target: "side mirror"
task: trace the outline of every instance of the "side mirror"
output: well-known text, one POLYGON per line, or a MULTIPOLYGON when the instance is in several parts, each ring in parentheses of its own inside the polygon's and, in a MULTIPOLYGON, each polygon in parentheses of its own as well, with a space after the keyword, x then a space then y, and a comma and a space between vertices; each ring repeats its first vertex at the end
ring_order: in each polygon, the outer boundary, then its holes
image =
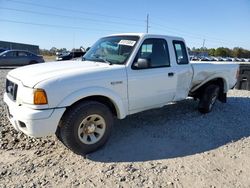
POLYGON ((85 51, 85 52, 89 51, 90 47, 87 47, 85 51))
POLYGON ((149 68, 149 60, 145 58, 140 58, 137 60, 138 61, 134 63, 134 68, 137 69, 144 69, 149 68))

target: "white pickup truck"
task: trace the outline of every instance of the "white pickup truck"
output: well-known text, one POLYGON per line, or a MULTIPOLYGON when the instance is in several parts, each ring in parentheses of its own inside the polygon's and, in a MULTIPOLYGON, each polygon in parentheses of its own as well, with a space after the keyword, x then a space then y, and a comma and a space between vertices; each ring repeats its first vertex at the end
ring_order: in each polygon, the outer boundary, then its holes
POLYGON ((8 113, 8 117, 14 128, 30 136, 39 137, 55 134, 65 145, 77 154, 84 154, 92 152, 104 145, 110 134, 114 118, 122 119, 131 114, 154 108, 161 107, 171 102, 185 99, 189 96, 199 100, 198 110, 202 113, 207 113, 211 111, 217 99, 222 102, 226 102, 226 92, 235 85, 237 79, 238 65, 223 63, 190 63, 184 39, 177 37, 147 34, 118 34, 102 38, 96 42, 84 56, 82 61, 72 61, 56 62, 27 66, 10 71, 6 80, 6 90, 4 97, 8 113))

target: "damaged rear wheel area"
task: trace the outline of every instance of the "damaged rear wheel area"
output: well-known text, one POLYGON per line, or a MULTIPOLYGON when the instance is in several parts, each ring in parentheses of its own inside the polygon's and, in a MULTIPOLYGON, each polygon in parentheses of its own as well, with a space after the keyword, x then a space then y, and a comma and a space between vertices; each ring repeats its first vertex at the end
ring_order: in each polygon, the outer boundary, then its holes
POLYGON ((220 87, 218 85, 212 84, 206 87, 200 97, 199 103, 198 106, 198 110, 203 114, 211 112, 216 102, 219 97, 220 93, 220 87))

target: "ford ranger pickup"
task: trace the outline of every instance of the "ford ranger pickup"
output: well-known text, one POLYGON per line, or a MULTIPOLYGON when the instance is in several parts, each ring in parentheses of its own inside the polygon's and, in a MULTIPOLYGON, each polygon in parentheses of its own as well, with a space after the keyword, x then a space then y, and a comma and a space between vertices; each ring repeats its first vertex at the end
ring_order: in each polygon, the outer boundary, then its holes
POLYGON ((109 138, 114 118, 122 119, 129 115, 150 109, 162 107, 172 102, 183 100, 189 97, 199 100, 198 109, 201 113, 209 113, 217 101, 226 102, 228 90, 235 86, 238 73, 238 65, 231 63, 190 63, 186 45, 183 38, 161 35, 131 33, 129 34, 119 34, 107 36, 98 40, 83 57, 81 61, 65 61, 31 65, 15 69, 8 73, 6 81, 6 91, 4 96, 9 120, 15 129, 33 137, 41 137, 56 134, 63 144, 76 153, 82 155, 92 152, 104 145, 109 138))

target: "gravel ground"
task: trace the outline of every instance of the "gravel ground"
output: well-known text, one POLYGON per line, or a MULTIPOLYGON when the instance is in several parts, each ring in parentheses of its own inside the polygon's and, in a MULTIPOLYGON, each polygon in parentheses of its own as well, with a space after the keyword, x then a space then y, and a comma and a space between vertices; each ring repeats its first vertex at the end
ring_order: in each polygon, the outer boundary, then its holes
POLYGON ((4 89, 4 82, 8 69, 0 69, 0 108, 1 112, 0 119, 0 187, 200 187, 250 187, 249 175, 250 171, 250 91, 230 90, 227 104, 218 103, 211 114, 203 115, 197 112, 197 102, 189 99, 159 109, 133 115, 123 120, 116 121, 112 136, 105 147, 98 151, 85 157, 76 155, 64 147, 54 136, 41 139, 33 139, 15 131, 7 120, 3 106, 2 96, 4 89))

